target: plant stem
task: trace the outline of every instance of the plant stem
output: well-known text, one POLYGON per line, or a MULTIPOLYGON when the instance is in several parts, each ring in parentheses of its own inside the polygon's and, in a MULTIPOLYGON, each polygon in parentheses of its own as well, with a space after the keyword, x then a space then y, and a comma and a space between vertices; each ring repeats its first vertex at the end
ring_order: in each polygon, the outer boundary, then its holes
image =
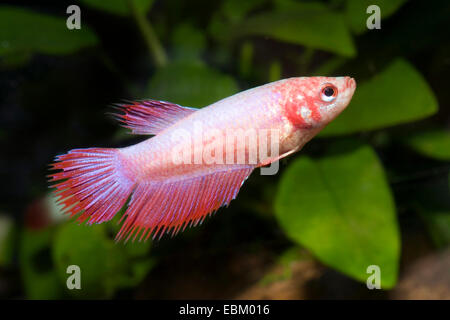
POLYGON ((299 68, 300 74, 306 74, 307 71, 310 65, 310 63, 314 55, 315 51, 315 50, 309 47, 305 47, 305 49, 301 56, 300 55, 299 64, 299 68))
POLYGON ((128 0, 128 4, 132 13, 143 36, 148 49, 152 56, 155 63, 158 67, 162 67, 166 65, 168 61, 165 51, 155 33, 152 26, 143 13, 139 11, 136 5, 134 0, 128 0))
POLYGON ((335 57, 330 59, 326 61, 312 72, 312 75, 319 76, 329 76, 337 69, 349 60, 346 58, 339 57, 335 57))

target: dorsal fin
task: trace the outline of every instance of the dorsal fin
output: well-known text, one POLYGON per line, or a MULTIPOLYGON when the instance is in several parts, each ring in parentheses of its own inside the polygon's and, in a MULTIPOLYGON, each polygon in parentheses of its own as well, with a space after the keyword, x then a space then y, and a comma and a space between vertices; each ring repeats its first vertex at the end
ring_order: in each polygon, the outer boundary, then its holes
POLYGON ((117 105, 118 109, 123 113, 116 113, 112 115, 125 127, 131 129, 133 134, 155 135, 173 124, 186 117, 198 110, 194 108, 185 107, 168 102, 155 100, 147 100, 143 101, 131 102, 131 104, 121 104, 117 105))

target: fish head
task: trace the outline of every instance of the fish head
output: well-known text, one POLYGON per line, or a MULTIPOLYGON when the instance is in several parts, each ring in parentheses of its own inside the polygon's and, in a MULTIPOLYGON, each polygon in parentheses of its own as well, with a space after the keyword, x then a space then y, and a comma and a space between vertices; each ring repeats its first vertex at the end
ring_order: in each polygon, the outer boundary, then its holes
POLYGON ((283 109, 286 116, 294 126, 307 129, 312 128, 322 128, 338 116, 347 106, 351 100, 356 88, 356 83, 353 78, 345 76, 346 77, 310 77, 294 78, 288 79, 277 88, 277 92, 283 97, 282 102, 283 109))

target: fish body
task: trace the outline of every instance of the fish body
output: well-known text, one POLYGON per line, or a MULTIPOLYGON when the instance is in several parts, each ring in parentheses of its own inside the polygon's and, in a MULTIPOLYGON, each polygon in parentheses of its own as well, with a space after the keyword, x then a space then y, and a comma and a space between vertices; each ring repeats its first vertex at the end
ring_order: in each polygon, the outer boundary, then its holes
POLYGON ((189 225, 196 225, 208 215, 235 198, 242 184, 255 168, 269 164, 299 150, 342 111, 349 103, 356 87, 355 81, 349 77, 301 77, 281 80, 241 92, 200 109, 188 108, 167 102, 151 100, 120 106, 122 112, 116 117, 135 134, 146 134, 154 136, 138 144, 119 149, 101 148, 75 149, 64 155, 58 156, 52 167, 61 171, 50 175, 51 181, 56 181, 56 191, 65 208, 73 215, 81 212, 79 220, 91 223, 100 223, 111 219, 132 195, 127 210, 122 218, 125 219, 116 239, 135 237, 146 239, 151 235, 161 235, 170 230, 175 233, 189 225))

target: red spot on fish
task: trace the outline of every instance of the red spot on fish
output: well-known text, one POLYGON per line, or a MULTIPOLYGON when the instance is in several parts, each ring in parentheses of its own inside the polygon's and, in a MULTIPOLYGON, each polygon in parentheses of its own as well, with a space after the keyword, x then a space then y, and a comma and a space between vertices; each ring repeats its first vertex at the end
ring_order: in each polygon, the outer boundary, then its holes
POLYGON ((317 81, 299 78, 284 82, 274 88, 274 91, 278 93, 282 98, 281 105, 284 106, 284 114, 293 125, 299 128, 308 129, 312 127, 314 122, 318 123, 321 119, 321 115, 319 109, 318 95, 316 93, 316 89, 318 84, 317 81), (311 112, 308 119, 304 119, 301 113, 302 106, 310 110, 311 112))

